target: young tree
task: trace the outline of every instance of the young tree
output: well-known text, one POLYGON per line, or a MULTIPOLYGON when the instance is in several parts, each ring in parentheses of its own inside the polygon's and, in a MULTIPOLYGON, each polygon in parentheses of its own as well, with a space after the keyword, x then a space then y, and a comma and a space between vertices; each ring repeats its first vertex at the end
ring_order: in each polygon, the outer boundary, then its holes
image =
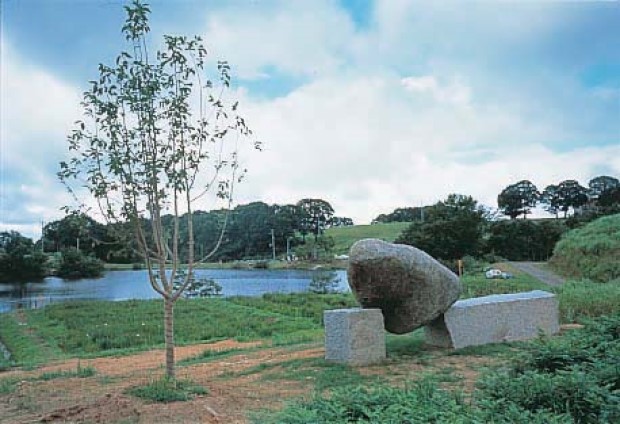
POLYGON ((113 66, 99 65, 99 78, 90 82, 92 88, 84 93, 82 105, 87 120, 78 122, 68 140, 72 157, 69 162, 62 162, 59 176, 71 192, 70 179, 76 179, 85 186, 96 200, 101 215, 111 222, 128 222, 132 227, 137 244, 145 262, 151 286, 164 300, 164 332, 167 378, 174 378, 174 304, 194 279, 195 248, 192 212, 196 203, 211 191, 230 201, 234 185, 243 175, 238 156, 238 142, 249 139, 256 148, 260 147, 237 109, 238 103, 226 99, 225 95, 230 85, 229 64, 218 61, 216 82, 207 78, 206 51, 199 37, 164 36, 164 47, 154 55, 150 53, 146 37, 149 31, 149 7, 140 0, 135 0, 126 8, 127 18, 122 30, 130 50, 121 52, 113 66), (180 259, 180 218, 186 219, 188 243, 187 263, 185 268, 180 259), (170 230, 166 229, 166 219, 171 221, 170 230), (175 284, 181 275, 183 283, 175 284))

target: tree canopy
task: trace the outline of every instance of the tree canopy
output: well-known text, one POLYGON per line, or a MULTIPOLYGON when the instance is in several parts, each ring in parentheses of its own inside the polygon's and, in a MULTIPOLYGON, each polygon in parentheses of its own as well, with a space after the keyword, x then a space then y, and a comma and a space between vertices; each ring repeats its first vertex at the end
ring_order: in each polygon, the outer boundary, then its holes
POLYGON ((47 259, 45 255, 36 249, 32 240, 15 231, 0 232, 0 282, 7 282, 37 280, 44 279, 46 272, 46 263, 47 259))
POLYGON ((451 194, 444 200, 428 208, 424 222, 414 222, 396 239, 396 243, 408 244, 423 250, 435 258, 448 260, 459 259, 466 255, 475 255, 480 251, 481 241, 487 211, 470 196, 451 194))

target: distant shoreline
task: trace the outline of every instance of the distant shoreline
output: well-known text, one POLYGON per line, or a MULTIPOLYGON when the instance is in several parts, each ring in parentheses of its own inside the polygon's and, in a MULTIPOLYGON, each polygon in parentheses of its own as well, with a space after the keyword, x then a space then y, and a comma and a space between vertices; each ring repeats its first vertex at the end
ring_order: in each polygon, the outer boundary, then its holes
MULTIPOLYGON (((325 261, 291 261, 293 262, 267 260, 263 261, 244 261, 204 263, 194 265, 195 269, 234 269, 245 270, 254 269, 277 270, 283 270, 287 269, 294 270, 313 270, 317 269, 334 270, 342 270, 347 268, 348 264, 348 260, 334 260, 325 261)), ((133 264, 121 264, 105 263, 105 271, 136 270, 145 269, 144 265, 140 268, 133 264)))

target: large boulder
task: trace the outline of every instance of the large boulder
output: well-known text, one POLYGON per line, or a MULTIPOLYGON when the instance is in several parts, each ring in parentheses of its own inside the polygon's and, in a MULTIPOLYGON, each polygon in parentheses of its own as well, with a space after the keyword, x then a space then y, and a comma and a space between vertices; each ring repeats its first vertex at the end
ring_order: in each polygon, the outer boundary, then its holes
POLYGON ((357 242, 351 247, 349 258, 348 282, 359 303, 365 308, 380 308, 383 312, 386 330, 392 333, 399 334, 407 333, 432 321, 441 315, 458 299, 461 292, 461 284, 458 277, 450 270, 426 253, 412 246, 388 243, 377 239, 365 239, 357 242))

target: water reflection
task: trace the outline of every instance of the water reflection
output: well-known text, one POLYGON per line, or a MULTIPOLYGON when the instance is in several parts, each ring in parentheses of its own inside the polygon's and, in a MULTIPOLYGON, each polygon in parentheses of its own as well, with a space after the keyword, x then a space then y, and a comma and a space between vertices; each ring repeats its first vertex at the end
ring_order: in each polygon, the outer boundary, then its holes
MULTIPOLYGON (((46 278, 43 282, 33 282, 18 284, 0 284, 0 313, 22 308, 29 309, 42 307, 51 303, 73 300, 116 300, 157 298, 158 294, 153 291, 148 281, 147 270, 128 271, 110 271, 105 273, 104 277, 95 279, 65 280, 55 277, 46 278)), ((197 277, 211 278, 222 286, 222 296, 244 295, 249 296, 259 296, 265 293, 278 292, 290 293, 307 291, 314 274, 321 271, 297 270, 196 270, 197 277)), ((349 290, 346 280, 346 270, 335 271, 339 280, 337 287, 341 292, 349 290)))

